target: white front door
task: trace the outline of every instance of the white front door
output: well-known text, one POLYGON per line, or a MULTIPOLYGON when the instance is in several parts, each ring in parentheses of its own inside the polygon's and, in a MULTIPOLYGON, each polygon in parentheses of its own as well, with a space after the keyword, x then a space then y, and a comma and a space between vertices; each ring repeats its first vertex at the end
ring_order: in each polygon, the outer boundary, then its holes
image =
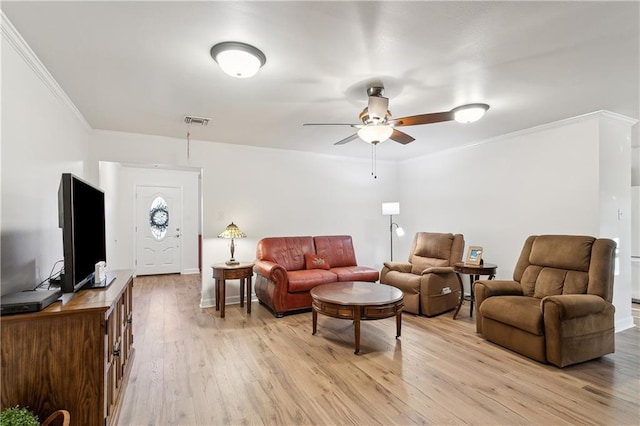
POLYGON ((136 186, 136 275, 147 275, 177 273, 181 272, 181 249, 182 203, 182 189, 178 187, 164 187, 136 186))

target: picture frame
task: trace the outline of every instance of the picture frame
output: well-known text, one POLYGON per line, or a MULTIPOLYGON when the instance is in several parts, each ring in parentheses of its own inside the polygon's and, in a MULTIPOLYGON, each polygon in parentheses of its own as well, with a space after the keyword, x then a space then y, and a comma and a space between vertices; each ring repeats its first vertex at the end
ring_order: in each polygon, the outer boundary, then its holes
POLYGON ((482 259, 483 247, 479 246, 469 246, 468 249, 466 259, 464 263, 467 265, 471 265, 478 266, 482 264, 482 259))

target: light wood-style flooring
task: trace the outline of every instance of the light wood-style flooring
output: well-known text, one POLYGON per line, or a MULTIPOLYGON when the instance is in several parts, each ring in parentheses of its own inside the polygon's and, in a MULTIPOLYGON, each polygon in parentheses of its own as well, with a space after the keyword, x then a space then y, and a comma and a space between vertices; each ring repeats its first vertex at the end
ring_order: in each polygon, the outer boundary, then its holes
POLYGON ((354 355, 352 322, 319 316, 317 335, 311 336, 311 312, 277 319, 264 307, 254 301, 250 316, 237 305, 227 305, 225 319, 220 319, 214 308, 199 309, 201 281, 199 275, 136 277, 134 288, 134 358, 118 421, 118 425, 404 425, 447 424, 502 425, 525 424, 550 425, 576 424, 611 425, 638 425, 640 417, 640 329, 636 327, 616 334, 616 353, 597 360, 561 369, 535 362, 486 341, 475 333, 475 326, 466 304, 455 322, 451 312, 432 318, 403 314, 402 338, 395 340, 395 318, 362 322, 361 355, 354 355))

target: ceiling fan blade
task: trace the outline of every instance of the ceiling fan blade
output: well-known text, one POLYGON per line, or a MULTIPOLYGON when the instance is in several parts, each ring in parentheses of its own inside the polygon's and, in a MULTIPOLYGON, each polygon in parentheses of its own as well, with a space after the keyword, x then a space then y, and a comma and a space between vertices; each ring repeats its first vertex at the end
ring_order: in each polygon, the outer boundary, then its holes
POLYGON ((336 145, 342 145, 347 143, 353 140, 358 139, 358 134, 356 133, 352 135, 339 141, 333 144, 336 145))
POLYGON ((413 137, 405 133, 398 130, 394 129, 392 134, 389 138, 401 144, 407 144, 415 140, 413 137))
POLYGON ((454 119, 454 113, 450 111, 445 112, 441 112, 417 115, 411 116, 392 119, 388 121, 388 124, 395 127, 417 125, 436 123, 440 122, 449 121, 454 119))
POLYGON ((376 120, 382 120, 386 116, 389 102, 388 98, 380 96, 369 96, 368 105, 368 113, 370 118, 376 120))

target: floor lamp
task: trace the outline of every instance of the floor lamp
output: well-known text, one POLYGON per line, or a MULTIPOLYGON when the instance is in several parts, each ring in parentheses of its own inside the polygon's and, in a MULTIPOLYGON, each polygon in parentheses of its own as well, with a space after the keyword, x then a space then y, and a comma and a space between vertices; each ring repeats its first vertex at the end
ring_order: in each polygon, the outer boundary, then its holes
POLYGON ((382 214, 390 216, 390 228, 389 226, 390 234, 390 260, 393 261, 393 226, 396 225, 396 233, 399 237, 404 235, 404 231, 403 228, 393 221, 393 214, 398 215, 400 212, 400 207, 399 202, 386 202, 382 204, 382 214))

